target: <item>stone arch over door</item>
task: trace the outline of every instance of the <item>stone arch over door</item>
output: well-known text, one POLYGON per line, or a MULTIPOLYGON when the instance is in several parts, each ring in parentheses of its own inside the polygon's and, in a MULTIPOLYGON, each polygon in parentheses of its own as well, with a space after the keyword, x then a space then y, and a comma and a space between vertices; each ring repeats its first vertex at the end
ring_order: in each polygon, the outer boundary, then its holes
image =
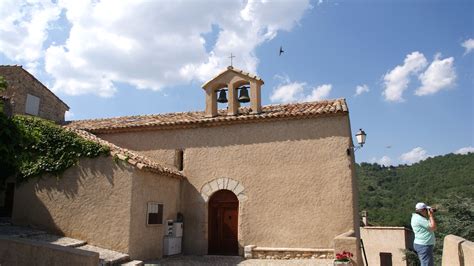
POLYGON ((202 197, 205 202, 208 202, 210 197, 217 191, 222 190, 229 190, 233 192, 237 197, 240 202, 247 200, 247 196, 245 194, 245 188, 242 183, 236 180, 229 178, 218 178, 205 183, 202 187, 200 192, 202 197))

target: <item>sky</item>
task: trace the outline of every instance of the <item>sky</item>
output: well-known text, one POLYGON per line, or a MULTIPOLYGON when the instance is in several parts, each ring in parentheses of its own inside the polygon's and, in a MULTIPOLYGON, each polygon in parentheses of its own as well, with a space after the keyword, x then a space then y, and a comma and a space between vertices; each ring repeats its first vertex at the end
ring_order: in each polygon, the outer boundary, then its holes
POLYGON ((228 66, 232 52, 234 67, 259 75, 266 82, 261 91, 263 105, 345 98, 348 104, 353 135, 361 128, 367 133, 366 145, 356 152, 356 162, 375 162, 385 165, 412 164, 436 155, 474 152, 474 1, 462 0, 443 1, 413 0, 388 1, 364 0, 257 0, 213 1, 169 0, 160 1, 112 0, 1 0, 0 8, 0 65, 22 65, 71 107, 66 119, 72 120, 204 110, 205 98, 201 85, 228 66), (279 55, 280 45, 285 52, 279 55))

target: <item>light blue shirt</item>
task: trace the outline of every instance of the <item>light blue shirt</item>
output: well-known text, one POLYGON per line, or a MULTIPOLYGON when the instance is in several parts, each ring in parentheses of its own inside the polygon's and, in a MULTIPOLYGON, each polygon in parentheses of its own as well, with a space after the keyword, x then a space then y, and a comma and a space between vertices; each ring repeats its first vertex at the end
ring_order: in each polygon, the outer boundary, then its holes
POLYGON ((429 220, 418 214, 414 213, 412 214, 411 225, 413 230, 415 234, 415 238, 414 242, 415 244, 424 245, 435 245, 435 237, 434 232, 430 230, 430 225, 429 220))

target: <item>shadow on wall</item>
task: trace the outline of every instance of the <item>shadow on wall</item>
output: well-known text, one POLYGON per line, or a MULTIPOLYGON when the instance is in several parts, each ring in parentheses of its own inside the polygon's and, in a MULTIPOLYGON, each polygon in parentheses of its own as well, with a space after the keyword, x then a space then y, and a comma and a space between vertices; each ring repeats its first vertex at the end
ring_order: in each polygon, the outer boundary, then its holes
POLYGON ((178 147, 185 148, 233 146, 269 143, 276 142, 324 139, 334 137, 351 137, 349 125, 349 119, 347 115, 334 115, 329 117, 319 117, 316 119, 306 119, 279 121, 273 121, 258 123, 239 124, 214 127, 207 127, 171 130, 156 130, 133 132, 127 132, 112 134, 98 134, 98 136, 123 147, 138 151, 146 151, 158 149, 174 149, 178 147), (136 135, 140 135, 139 139, 136 135))
POLYGON ((114 163, 112 168, 103 166, 98 160, 103 159, 113 159, 109 156, 103 156, 96 158, 88 158, 82 159, 78 165, 84 163, 87 167, 73 166, 57 176, 49 175, 45 175, 31 181, 35 183, 35 193, 46 193, 51 201, 52 199, 52 193, 57 191, 62 193, 69 199, 73 199, 76 197, 79 187, 83 186, 83 181, 89 176, 93 176, 103 178, 104 176, 113 187, 114 185, 114 179, 113 175, 115 170, 119 168, 123 171, 124 167, 121 162, 114 163))
MULTIPOLYGON (((125 168, 119 163, 111 163, 112 167, 102 167, 103 160, 112 160, 111 157, 103 157, 88 159, 81 159, 79 164, 68 169, 58 176, 46 175, 32 179, 28 182, 17 185, 15 192, 12 222, 17 225, 29 226, 35 228, 45 230, 52 233, 63 235, 65 234, 56 224, 54 219, 51 214, 51 209, 54 208, 57 210, 63 208, 68 208, 67 205, 60 205, 59 201, 56 205, 55 202, 65 198, 71 203, 78 196, 79 188, 84 186, 84 180, 91 177, 100 178, 106 178, 111 187, 114 187, 114 171, 125 168), (44 204, 45 197, 47 197, 48 203, 44 204), (44 195, 42 199, 40 195, 44 195)), ((62 209, 61 212, 74 212, 74 208, 67 210, 62 209)))

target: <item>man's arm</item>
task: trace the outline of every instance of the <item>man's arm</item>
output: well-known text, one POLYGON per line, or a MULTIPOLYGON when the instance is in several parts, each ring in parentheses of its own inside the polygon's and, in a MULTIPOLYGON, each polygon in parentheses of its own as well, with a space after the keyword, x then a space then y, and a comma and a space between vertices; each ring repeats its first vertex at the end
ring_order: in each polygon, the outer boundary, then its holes
POLYGON ((428 211, 429 221, 429 228, 431 231, 435 231, 437 227, 436 222, 434 218, 434 213, 432 209, 428 209, 430 210, 426 210, 428 211))

